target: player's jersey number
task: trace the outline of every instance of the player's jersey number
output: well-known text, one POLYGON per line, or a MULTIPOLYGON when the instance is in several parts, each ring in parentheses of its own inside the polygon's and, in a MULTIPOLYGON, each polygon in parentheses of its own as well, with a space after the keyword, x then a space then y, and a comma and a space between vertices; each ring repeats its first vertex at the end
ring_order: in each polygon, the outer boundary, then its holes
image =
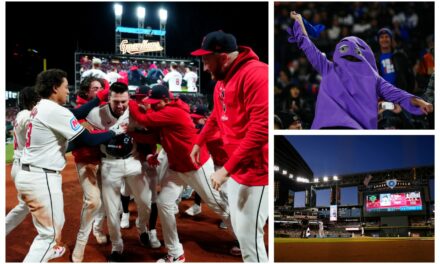
POLYGON ((30 147, 31 136, 32 128, 32 124, 33 123, 29 122, 26 136, 26 142, 25 147, 28 148, 30 147))

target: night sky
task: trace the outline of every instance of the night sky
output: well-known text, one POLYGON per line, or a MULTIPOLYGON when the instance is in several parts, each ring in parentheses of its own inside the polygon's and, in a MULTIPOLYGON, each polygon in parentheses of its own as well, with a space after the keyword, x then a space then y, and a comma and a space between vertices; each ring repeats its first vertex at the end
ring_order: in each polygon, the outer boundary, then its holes
POLYGON ((288 136, 287 138, 308 164, 314 173, 315 177, 319 177, 328 176, 367 172, 390 169, 405 168, 416 166, 434 165, 434 136, 288 136))
MULTIPOLYGON (((32 85, 36 74, 42 70, 42 57, 47 58, 47 68, 60 68, 66 70, 69 76, 69 82, 73 82, 74 66, 74 52, 78 49, 91 52, 108 53, 114 53, 114 35, 115 21, 113 8, 114 2, 104 2, 97 3, 79 2, 39 3, 7 2, 6 7, 6 80, 8 84, 32 85), (27 49, 36 49, 39 54, 34 54, 27 49)), ((137 27, 136 7, 140 5, 146 8, 146 14, 145 27, 149 26, 153 29, 159 29, 158 9, 162 7, 168 10, 167 31, 167 55, 171 57, 190 57, 190 52, 200 47, 203 36, 212 31, 220 29, 236 36, 238 44, 252 47, 262 61, 268 63, 268 4, 263 2, 230 3, 226 2, 216 3, 211 2, 203 3, 198 2, 184 3, 164 2, 166 3, 131 2, 123 4, 122 27, 137 27)))
MULTIPOLYGON (((430 166, 434 165, 434 136, 288 136, 287 138, 291 144, 295 147, 310 167, 314 173, 315 177, 339 175, 354 173, 359 173, 376 171, 389 169, 408 168, 414 166, 430 166)), ((341 193, 341 204, 346 205, 358 204, 358 193, 356 185, 351 187, 342 188, 341 193)), ((316 191, 316 198, 317 206, 330 206, 330 189, 322 189, 316 191)), ((297 192, 295 195, 295 207, 304 207, 305 203, 305 192, 297 192)), ((430 194, 434 195, 434 182, 430 183, 430 194)))

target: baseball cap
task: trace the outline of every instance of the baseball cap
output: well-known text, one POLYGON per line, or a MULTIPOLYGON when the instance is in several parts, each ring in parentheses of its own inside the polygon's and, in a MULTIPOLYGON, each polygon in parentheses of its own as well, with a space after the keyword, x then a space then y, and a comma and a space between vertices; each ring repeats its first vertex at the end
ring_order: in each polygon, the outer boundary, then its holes
POLYGON ((231 34, 226 33, 222 31, 215 31, 207 34, 203 39, 202 43, 201 48, 192 52, 191 55, 196 56, 201 56, 210 54, 215 53, 230 52, 237 51, 238 49, 236 38, 231 34))
POLYGON ((383 34, 385 34, 389 35, 390 39, 391 37, 392 39, 393 35, 392 31, 388 28, 382 28, 378 31, 377 36, 378 37, 383 34))
POLYGON ((190 116, 195 119, 199 119, 208 116, 209 112, 208 108, 202 105, 195 105, 192 109, 190 116))
POLYGON ((152 104, 153 105, 158 103, 162 100, 166 98, 170 99, 170 94, 167 87, 162 85, 156 85, 148 92, 150 93, 149 97, 144 99, 143 102, 148 104, 152 104))
POLYGON ((149 95, 149 93, 151 89, 150 87, 145 85, 142 85, 136 88, 134 96, 138 98, 143 98, 149 95))

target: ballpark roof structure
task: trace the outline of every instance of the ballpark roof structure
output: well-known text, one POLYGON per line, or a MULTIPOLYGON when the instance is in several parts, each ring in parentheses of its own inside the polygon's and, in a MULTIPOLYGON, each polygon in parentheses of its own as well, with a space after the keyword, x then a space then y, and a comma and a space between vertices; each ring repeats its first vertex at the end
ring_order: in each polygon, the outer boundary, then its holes
POLYGON ((304 179, 307 179, 311 182, 313 179, 313 172, 311 169, 298 152, 288 141, 284 136, 275 136, 275 166, 279 169, 275 171, 275 179, 280 181, 284 184, 288 186, 288 188, 295 191, 304 189, 304 183, 297 183, 297 177, 300 177, 304 179))

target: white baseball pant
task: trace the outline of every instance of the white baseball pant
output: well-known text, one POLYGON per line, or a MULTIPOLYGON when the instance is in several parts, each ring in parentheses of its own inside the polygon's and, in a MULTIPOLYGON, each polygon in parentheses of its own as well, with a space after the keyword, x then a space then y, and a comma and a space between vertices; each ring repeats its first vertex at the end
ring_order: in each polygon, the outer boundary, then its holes
POLYGON ((30 172, 22 170, 17 174, 15 181, 17 189, 23 200, 28 207, 32 215, 34 225, 37 230, 38 234, 35 238, 23 262, 47 262, 50 257, 54 246, 61 242, 61 232, 65 221, 64 214, 64 206, 62 188, 62 176, 58 173, 46 173, 40 168, 30 166, 30 172))
MULTIPOLYGON (((6 236, 20 224, 24 221, 29 212, 29 210, 25 202, 22 200, 20 195, 16 195, 19 203, 10 211, 8 213, 5 219, 6 230, 6 236)), ((21 169, 20 167, 21 165, 18 159, 14 159, 14 160, 11 171, 11 176, 14 183, 15 183, 15 180, 16 176, 21 169)))
MULTIPOLYGON (((107 218, 107 222, 110 238, 112 242, 112 251, 123 252, 123 243, 120 230, 120 218, 118 213, 120 202, 121 183, 123 177, 131 191, 137 204, 139 223, 147 223, 149 219, 151 204, 151 191, 142 171, 141 162, 133 157, 130 157, 126 159, 103 158, 101 167, 102 183, 102 195, 107 218)), ((146 232, 146 228, 145 224, 141 224, 137 226, 139 234, 146 232)))
POLYGON ((84 245, 86 245, 93 226, 93 222, 95 222, 94 227, 95 228, 102 232, 105 216, 104 206, 102 205, 101 190, 101 182, 99 170, 99 165, 83 163, 77 163, 76 165, 79 181, 83 191, 83 203, 80 220, 80 228, 77 235, 77 243, 84 245))
POLYGON ((264 238, 264 227, 268 218, 268 186, 248 186, 237 183, 232 177, 228 181, 227 189, 228 193, 229 207, 231 214, 231 221, 236 236, 239 242, 244 262, 268 262, 268 259, 265 247, 264 238))
POLYGON ((183 247, 179 241, 175 217, 174 213, 175 203, 181 192, 184 185, 186 184, 190 186, 199 194, 202 199, 212 210, 218 214, 229 227, 231 227, 229 212, 227 202, 222 197, 219 192, 214 190, 211 185, 210 176, 214 171, 214 166, 211 158, 202 167, 197 170, 184 173, 174 171, 170 169, 161 183, 162 188, 157 200, 158 212, 160 219, 165 245, 168 250, 168 254, 174 257, 178 257, 183 254, 183 247))

